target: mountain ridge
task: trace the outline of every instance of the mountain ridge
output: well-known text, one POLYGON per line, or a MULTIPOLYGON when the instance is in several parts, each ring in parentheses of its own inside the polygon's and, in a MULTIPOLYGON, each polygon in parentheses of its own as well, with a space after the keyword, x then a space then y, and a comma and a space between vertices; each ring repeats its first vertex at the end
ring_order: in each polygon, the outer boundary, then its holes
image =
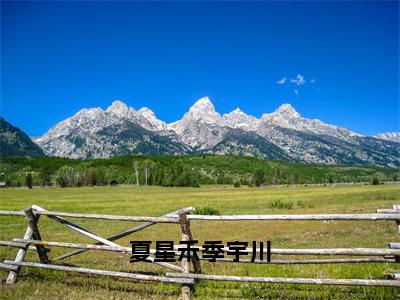
POLYGON ((150 148, 139 146, 145 144, 160 150, 162 154, 180 154, 201 152, 249 155, 309 163, 338 164, 342 163, 371 164, 396 167, 400 166, 400 162, 397 152, 400 152, 400 143, 379 138, 361 135, 339 126, 327 124, 318 119, 303 118, 290 103, 284 103, 271 113, 265 113, 259 118, 246 114, 238 108, 222 115, 216 111, 214 105, 208 97, 203 97, 194 103, 181 119, 169 124, 159 119, 151 109, 144 107, 137 110, 116 99, 107 109, 96 108, 84 109, 52 127, 42 136, 34 140, 47 154, 79 158, 94 157, 107 157, 115 155, 134 153, 139 154, 153 153, 150 148), (119 140, 112 138, 113 130, 120 136, 119 140), (92 147, 100 149, 93 155, 92 147), (74 143, 73 135, 80 143, 74 143), (134 134, 135 130, 141 134, 134 134), (115 149, 125 149, 120 151, 115 149), (148 149, 143 151, 138 149, 148 149))

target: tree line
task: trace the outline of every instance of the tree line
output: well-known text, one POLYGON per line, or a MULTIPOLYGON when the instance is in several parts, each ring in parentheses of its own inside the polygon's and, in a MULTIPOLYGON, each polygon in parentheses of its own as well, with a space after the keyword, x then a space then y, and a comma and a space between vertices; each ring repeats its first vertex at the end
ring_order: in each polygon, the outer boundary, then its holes
POLYGON ((115 184, 150 185, 173 187, 197 187, 201 184, 219 184, 256 187, 265 185, 328 184, 356 182, 370 182, 376 184, 387 181, 399 181, 399 170, 390 168, 305 165, 276 161, 270 161, 246 157, 202 155, 198 156, 126 156, 103 159, 78 160, 53 157, 22 159, 9 158, 0 160, 0 181, 5 181, 8 186, 55 186, 66 187, 97 186, 115 184))
MULTIPOLYGON (((25 178, 25 185, 30 188, 34 185, 45 187, 55 185, 63 188, 68 187, 95 186, 102 186, 122 183, 123 184, 146 185, 144 186, 152 185, 170 187, 199 187, 200 181, 199 175, 180 162, 176 162, 171 169, 160 166, 150 161, 145 161, 142 165, 136 160, 132 166, 131 174, 122 171, 115 167, 91 167, 84 169, 77 169, 69 165, 65 165, 59 168, 56 172, 52 172, 49 168, 42 167, 39 172, 28 172, 25 178)), ((7 186, 22 186, 21 180, 15 184, 8 179, 7 186)))

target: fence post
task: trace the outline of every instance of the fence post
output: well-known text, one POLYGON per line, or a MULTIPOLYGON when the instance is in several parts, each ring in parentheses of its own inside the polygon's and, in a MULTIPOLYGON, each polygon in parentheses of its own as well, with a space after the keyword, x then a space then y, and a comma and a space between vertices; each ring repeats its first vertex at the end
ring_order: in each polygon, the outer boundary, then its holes
MULTIPOLYGON (((190 220, 186 217, 186 213, 181 213, 183 214, 179 214, 179 221, 182 229, 182 240, 184 240, 186 239, 183 239, 184 235, 186 236, 187 240, 193 240, 193 238, 190 227, 190 220)), ((193 258, 192 262, 194 267, 194 271, 197 275, 198 274, 202 273, 201 268, 200 261, 194 260, 193 258)))
MULTIPOLYGON (((191 239, 188 233, 188 221, 185 214, 179 214, 179 220, 182 232, 181 237, 182 242, 183 241, 187 241, 191 239)), ((190 300, 190 287, 187 285, 182 285, 181 291, 181 295, 180 299, 183 300, 190 300)), ((187 257, 183 257, 181 261, 182 273, 187 274, 191 273, 190 272, 190 266, 187 257)))
MULTIPOLYGON (((179 222, 181 226, 182 234, 182 241, 188 241, 193 240, 193 239, 190 227, 190 221, 186 218, 186 213, 182 213, 180 214, 179 215, 179 222)), ((186 285, 182 285, 181 295, 181 299, 184 300, 189 300, 190 298, 190 287, 186 285)), ((190 265, 187 258, 183 257, 181 263, 182 261, 182 273, 187 274, 191 273, 190 272, 190 265)), ((201 273, 201 270, 200 261, 198 261, 193 258, 192 260, 194 268, 195 273, 201 273)))
MULTIPOLYGON (((400 234, 400 221, 398 220, 396 220, 396 225, 398 233, 400 234)), ((398 210, 400 209, 400 205, 393 205, 393 209, 398 210)), ((399 263, 400 261, 400 256, 394 256, 396 262, 399 263)), ((391 245, 390 248, 392 248, 391 245)))
MULTIPOLYGON (((15 262, 21 262, 25 259, 26 252, 29 247, 29 243, 26 243, 24 247, 18 250, 15 260, 15 262)), ((20 272, 21 267, 20 266, 14 271, 10 271, 8 276, 6 280, 6 284, 11 284, 15 283, 16 280, 19 272, 20 272)), ((32 239, 32 230, 30 226, 27 226, 27 228, 23 238, 24 240, 28 240, 32 239)))
MULTIPOLYGON (((29 207, 23 210, 26 216, 28 222, 28 226, 31 228, 32 232, 32 236, 34 240, 42 240, 37 224, 39 219, 40 215, 35 214, 32 208, 33 207, 29 207)), ((44 246, 40 245, 35 245, 41 262, 45 264, 49 263, 49 260, 47 254, 47 250, 44 246)))

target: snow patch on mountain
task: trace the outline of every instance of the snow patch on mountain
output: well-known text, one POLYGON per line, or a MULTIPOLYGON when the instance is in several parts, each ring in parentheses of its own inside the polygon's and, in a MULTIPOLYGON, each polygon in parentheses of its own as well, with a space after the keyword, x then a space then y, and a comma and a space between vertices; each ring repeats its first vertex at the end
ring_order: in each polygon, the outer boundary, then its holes
POLYGON ((253 116, 249 115, 248 115, 243 112, 238 108, 237 108, 229 113, 223 115, 223 124, 226 126, 233 128, 240 128, 249 131, 255 131, 260 120, 253 116))
POLYGON ((382 133, 374 135, 375 138, 377 138, 381 139, 395 142, 399 142, 400 144, 400 132, 384 132, 386 133, 382 133))

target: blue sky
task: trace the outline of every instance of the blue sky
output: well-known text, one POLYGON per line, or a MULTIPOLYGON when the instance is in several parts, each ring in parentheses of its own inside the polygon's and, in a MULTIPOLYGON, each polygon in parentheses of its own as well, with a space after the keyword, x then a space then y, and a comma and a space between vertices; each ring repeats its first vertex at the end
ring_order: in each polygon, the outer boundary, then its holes
POLYGON ((3 2, 1 8, 1 115, 31 135, 41 135, 51 126, 85 107, 106 107, 115 99, 120 99, 134 108, 151 107, 160 119, 171 122, 181 118, 195 100, 206 95, 212 99, 217 111, 225 113, 239 107, 245 112, 259 117, 264 112, 271 112, 284 102, 290 102, 304 117, 319 118, 325 122, 342 126, 363 134, 373 134, 386 131, 399 131, 399 2, 207 2, 177 2, 159 3, 137 2, 3 2))

